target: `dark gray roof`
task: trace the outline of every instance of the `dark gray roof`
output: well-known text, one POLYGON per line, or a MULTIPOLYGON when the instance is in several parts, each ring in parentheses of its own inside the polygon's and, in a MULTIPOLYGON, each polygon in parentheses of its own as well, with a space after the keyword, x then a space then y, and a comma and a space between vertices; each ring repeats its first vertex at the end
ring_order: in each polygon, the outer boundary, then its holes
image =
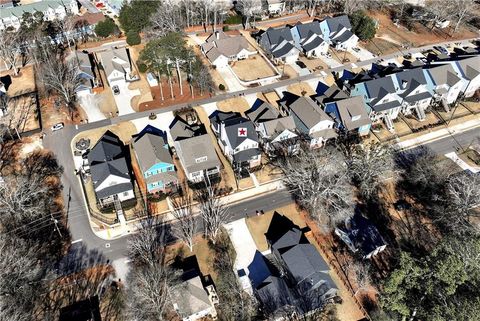
POLYGON ((288 106, 292 113, 294 113, 303 124, 309 129, 311 128, 320 122, 326 120, 332 120, 317 104, 316 105, 310 97, 299 96, 296 100, 289 104, 288 106))
POLYGON ((132 190, 132 183, 128 182, 112 185, 97 191, 97 189, 108 177, 113 176, 130 179, 129 169, 125 158, 119 158, 114 160, 113 160, 102 163, 98 163, 90 166, 90 171, 95 192, 98 198, 102 199, 107 197, 113 195, 127 191, 132 190))
POLYGON ((286 306, 293 305, 294 303, 294 296, 288 286, 284 279, 276 276, 270 276, 264 280, 256 289, 259 299, 268 311, 269 312, 274 312, 286 306))
POLYGON ((234 162, 239 163, 243 162, 248 161, 254 156, 257 156, 261 154, 261 153, 260 149, 255 148, 251 148, 239 152, 233 155, 234 162))
POLYGON ((297 50, 292 43, 288 42, 285 42, 283 45, 279 46, 272 47, 271 54, 276 58, 281 58, 288 54, 289 52, 293 50, 297 50))
POLYGON ((373 110, 377 112, 379 112, 395 108, 400 107, 401 107, 401 103, 397 100, 395 100, 393 101, 381 104, 370 104, 373 110))
POLYGON ((337 36, 333 36, 335 37, 331 40, 335 43, 342 43, 348 40, 355 35, 349 30, 345 30, 344 32, 337 36))
POLYGON ((396 93, 395 86, 393 80, 390 76, 369 80, 363 83, 365 86, 368 95, 370 99, 376 99, 380 100, 388 94, 391 93, 396 93))
POLYGON ((432 97, 431 93, 427 91, 414 95, 404 97, 404 100, 410 103, 412 103, 426 99, 432 97))
POLYGON ((322 33, 320 26, 320 24, 318 20, 314 20, 314 21, 307 23, 300 23, 296 24, 296 27, 298 31, 299 35, 301 39, 304 39, 310 36, 312 33, 317 35, 321 35, 322 33))
MULTIPOLYGON (((319 104, 324 104, 326 103, 349 98, 349 96, 341 89, 335 84, 327 88, 322 94, 320 94, 312 96, 313 99, 319 104)), ((323 83, 319 82, 319 86, 318 87, 323 87, 323 83)), ((321 92, 323 88, 320 88, 321 92)), ((318 92, 318 88, 317 87, 317 92, 318 92)))
MULTIPOLYGON (((236 117, 238 118, 228 120, 224 122, 225 124, 225 129, 227 137, 226 138, 230 143, 231 147, 234 149, 240 145, 244 141, 247 139, 250 139, 256 142, 258 141, 258 137, 256 133, 255 128, 252 122, 246 118, 240 117, 236 117), (244 128, 248 131, 246 136, 239 136, 238 132, 240 128, 244 128)), ((226 139, 223 136, 222 139, 226 139)))
POLYGON ((203 125, 190 125, 182 118, 176 115, 169 127, 171 136, 174 141, 181 140, 187 138, 194 137, 192 136, 202 135, 206 133, 205 129, 203 125))
POLYGON ((236 118, 241 117, 241 114, 237 112, 225 112, 217 110, 216 109, 209 117, 210 122, 212 126, 212 128, 213 126, 217 132, 220 128, 220 124, 231 119, 235 119, 236 118))
POLYGON ((379 232, 376 226, 368 219, 359 213, 356 213, 353 217, 348 220, 345 225, 345 232, 348 236, 353 245, 356 249, 360 250, 363 255, 367 255, 379 247, 387 244, 379 232))
POLYGON ((252 108, 245 112, 245 114, 251 121, 255 123, 259 123, 267 121, 278 118, 280 114, 278 110, 276 109, 270 104, 261 100, 257 100, 252 107, 252 108))
POLYGON ((302 44, 302 48, 307 52, 316 48, 321 45, 324 41, 321 37, 317 36, 313 39, 313 40, 306 44, 302 44))
POLYGON ((292 35, 289 27, 281 27, 279 28, 268 28, 264 34, 265 35, 262 35, 267 37, 271 47, 280 43, 284 40, 289 41, 293 41, 292 35))
POLYGON ((325 20, 328 25, 331 32, 335 32, 343 27, 348 28, 346 29, 351 29, 351 25, 347 15, 342 15, 337 17, 329 18, 325 19, 325 20))
POLYGON ((124 156, 124 145, 117 136, 110 131, 106 131, 104 134, 91 150, 88 154, 88 160, 90 165, 116 159, 124 156))
POLYGON ((411 69, 405 70, 401 72, 393 74, 397 81, 400 87, 397 89, 401 90, 406 89, 404 95, 407 95, 422 85, 426 85, 427 83, 423 70, 419 68, 411 69))
POLYGON ((139 135, 134 138, 132 145, 136 154, 142 172, 146 172, 153 166, 156 164, 161 163, 173 164, 173 160, 170 152, 165 133, 157 129, 158 133, 154 131, 150 132, 144 130, 139 135))

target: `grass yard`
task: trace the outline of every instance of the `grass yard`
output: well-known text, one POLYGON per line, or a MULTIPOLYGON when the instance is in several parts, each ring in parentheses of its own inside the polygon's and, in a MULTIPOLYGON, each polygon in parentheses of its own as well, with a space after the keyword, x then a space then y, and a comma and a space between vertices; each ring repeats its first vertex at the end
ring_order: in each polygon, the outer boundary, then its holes
POLYGON ((476 113, 480 113, 480 102, 466 101, 459 103, 468 109, 472 112, 476 114, 476 113))
POLYGON ((351 53, 347 51, 338 51, 332 48, 329 49, 331 50, 329 50, 332 55, 332 58, 336 59, 339 62, 343 64, 343 60, 346 59, 345 63, 349 62, 352 63, 359 61, 359 59, 351 53))
POLYGON ((271 77, 277 75, 277 73, 263 57, 260 54, 256 54, 249 57, 248 59, 236 61, 231 63, 231 68, 239 78, 243 81, 247 81, 260 80, 264 78, 271 77))
POLYGON ((308 58, 304 56, 300 56, 299 59, 299 60, 305 64, 310 71, 314 71, 323 70, 329 69, 327 64, 320 59, 318 58, 308 58))
POLYGON ((18 76, 14 76, 12 71, 10 70, 0 72, 0 76, 10 75, 12 82, 9 87, 7 93, 10 97, 14 97, 20 95, 36 91, 36 87, 35 74, 34 68, 32 65, 21 68, 18 76))
POLYGON ((139 133, 133 123, 126 121, 127 122, 122 122, 114 125, 108 126, 103 127, 90 130, 84 131, 79 134, 72 140, 72 144, 73 144, 82 138, 90 139, 91 145, 91 149, 105 132, 109 130, 118 136, 122 140, 124 144, 129 144, 132 138, 132 135, 139 133))
POLYGON ((461 104, 458 104, 456 108, 455 107, 451 108, 450 112, 446 113, 443 109, 439 110, 438 109, 438 114, 448 123, 451 119, 455 119, 466 116, 471 114, 471 112, 461 104))
POLYGON ((258 95, 262 97, 259 98, 267 102, 276 107, 278 107, 278 105, 277 101, 281 99, 275 91, 269 91, 271 92, 263 93, 264 94, 259 93, 258 95))
POLYGON ((419 121, 417 117, 415 115, 411 115, 407 117, 403 117, 403 119, 409 126, 410 127, 414 129, 418 129, 424 127, 424 126, 433 125, 439 124, 441 121, 435 114, 431 112, 427 112, 425 115, 426 117, 424 121, 419 121))
POLYGON ((4 124, 10 128, 16 128, 19 133, 27 132, 33 130, 40 129, 40 123, 39 114, 36 96, 33 92, 32 94, 28 94, 18 95, 12 98, 8 101, 7 112, 8 112, 5 116, 0 119, 0 123, 4 124))

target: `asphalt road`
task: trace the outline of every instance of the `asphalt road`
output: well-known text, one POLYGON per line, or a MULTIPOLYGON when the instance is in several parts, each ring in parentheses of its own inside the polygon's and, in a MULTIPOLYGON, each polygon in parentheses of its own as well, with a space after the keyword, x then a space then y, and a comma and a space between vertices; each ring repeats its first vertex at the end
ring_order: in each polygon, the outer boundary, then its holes
MULTIPOLYGON (((81 241, 90 250, 97 250, 101 252, 110 260, 114 260, 124 257, 128 237, 125 237, 108 242, 97 237, 91 230, 81 188, 78 179, 74 173, 75 170, 71 152, 70 144, 75 135, 83 131, 148 116, 153 112, 160 113, 183 108, 186 104, 179 104, 165 108, 160 108, 149 111, 130 114, 119 117, 76 126, 68 125, 61 131, 53 132, 47 132, 43 143, 46 148, 51 150, 55 153, 59 163, 64 167, 64 174, 62 180, 69 227, 73 241, 81 241)), ((240 204, 231 207, 232 220, 237 219, 256 210, 269 210, 291 202, 291 197, 287 192, 281 191, 245 201, 240 204)), ((448 152, 457 150, 460 145, 467 146, 480 135, 480 129, 474 129, 463 133, 444 138, 426 145, 439 154, 443 155, 448 152)), ((235 96, 246 95, 263 91, 270 91, 276 88, 302 81, 313 79, 319 77, 318 72, 308 75, 263 86, 248 89, 238 92, 225 94, 206 99, 195 101, 196 105, 220 101, 235 96)), ((380 57, 367 61, 355 64, 358 66, 365 66, 380 59, 389 59, 399 55, 398 53, 380 57)), ((419 52, 433 47, 429 46, 405 50, 404 54, 419 52)), ((325 72, 338 71, 351 68, 351 63, 343 66, 323 71, 325 72)))

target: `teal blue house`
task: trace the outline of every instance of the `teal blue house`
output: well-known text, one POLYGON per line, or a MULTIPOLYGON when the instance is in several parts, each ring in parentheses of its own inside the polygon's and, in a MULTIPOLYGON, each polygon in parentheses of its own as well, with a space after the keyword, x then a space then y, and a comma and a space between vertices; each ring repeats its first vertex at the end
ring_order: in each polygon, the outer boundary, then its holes
POLYGON ((148 192, 150 193, 161 192, 166 192, 177 189, 178 184, 178 179, 170 148, 167 141, 167 137, 165 132, 148 124, 141 132, 133 137, 132 145, 148 192))

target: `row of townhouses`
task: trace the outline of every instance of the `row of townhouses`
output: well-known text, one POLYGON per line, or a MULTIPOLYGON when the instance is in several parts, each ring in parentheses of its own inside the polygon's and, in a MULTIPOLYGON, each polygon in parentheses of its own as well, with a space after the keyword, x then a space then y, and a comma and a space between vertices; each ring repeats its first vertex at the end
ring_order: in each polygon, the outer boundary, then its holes
POLYGON ((0 30, 8 29, 10 28, 16 30, 20 28, 23 18, 25 14, 36 15, 41 13, 45 21, 63 20, 68 14, 79 15, 79 5, 77 0, 43 0, 45 1, 34 2, 26 4, 14 6, 14 5, 3 7, 0 10, 0 30))
POLYGON ((349 50, 357 46, 358 38, 351 30, 351 23, 346 15, 336 17, 328 18, 322 21, 315 20, 308 23, 303 23, 299 22, 293 26, 287 26, 263 30, 254 35, 254 37, 260 45, 272 59, 275 62, 292 63, 296 61, 300 53, 310 57, 317 57, 328 52, 330 45, 337 50, 345 51, 349 50))

